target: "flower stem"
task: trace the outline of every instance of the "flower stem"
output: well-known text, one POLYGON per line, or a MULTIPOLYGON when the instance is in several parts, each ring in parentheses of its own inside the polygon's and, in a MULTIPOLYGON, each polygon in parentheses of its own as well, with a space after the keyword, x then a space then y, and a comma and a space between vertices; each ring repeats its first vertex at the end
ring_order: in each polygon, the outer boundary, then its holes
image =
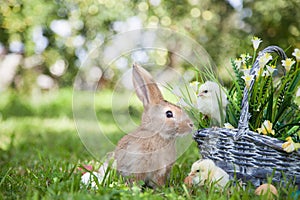
POLYGON ((252 67, 255 61, 256 55, 256 49, 254 49, 253 54, 252 65, 252 67))

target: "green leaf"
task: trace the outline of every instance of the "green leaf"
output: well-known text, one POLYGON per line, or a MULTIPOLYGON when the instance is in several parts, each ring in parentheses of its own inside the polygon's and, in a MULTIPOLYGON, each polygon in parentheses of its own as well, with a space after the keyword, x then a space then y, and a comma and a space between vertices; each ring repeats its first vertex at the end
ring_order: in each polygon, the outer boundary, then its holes
POLYGON ((295 73, 295 75, 293 79, 290 84, 289 90, 288 91, 292 93, 296 91, 297 87, 299 86, 300 78, 300 70, 298 69, 299 70, 295 71, 294 75, 295 73))
POLYGON ((266 119, 269 120, 271 122, 273 122, 273 93, 274 95, 273 91, 270 96, 269 94, 268 104, 267 104, 266 119))

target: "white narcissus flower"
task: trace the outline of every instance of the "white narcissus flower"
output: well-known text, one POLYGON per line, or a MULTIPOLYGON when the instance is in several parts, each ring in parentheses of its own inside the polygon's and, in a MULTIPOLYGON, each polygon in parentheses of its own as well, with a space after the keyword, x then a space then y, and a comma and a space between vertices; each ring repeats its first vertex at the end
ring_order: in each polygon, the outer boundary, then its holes
POLYGON ((281 61, 283 66, 285 67, 286 71, 290 71, 291 67, 295 62, 295 61, 290 58, 286 58, 286 60, 283 60, 281 61))
POLYGON ((257 37, 253 37, 251 40, 253 45, 254 50, 256 51, 258 49, 259 45, 262 41, 261 39, 257 37))
POLYGON ((248 88, 249 88, 252 81, 253 81, 254 77, 254 75, 245 74, 245 75, 241 77, 244 79, 247 89, 248 88))
POLYGON ((270 134, 275 135, 275 132, 272 128, 273 125, 272 124, 269 120, 265 120, 261 126, 262 127, 257 129, 258 132, 263 134, 266 135, 269 133, 270 134))
POLYGON ((228 129, 236 129, 229 123, 224 123, 224 127, 228 129))
POLYGON ((241 71, 243 72, 245 76, 248 75, 250 75, 250 70, 252 69, 242 69, 241 71))
POLYGON ((256 75, 259 76, 266 77, 270 76, 270 72, 267 70, 263 70, 261 67, 258 71, 257 69, 256 75))
POLYGON ((296 48, 295 48, 293 53, 291 54, 294 56, 295 56, 297 62, 300 62, 300 49, 296 48))
POLYGON ((267 69, 267 71, 271 74, 275 73, 273 72, 277 70, 275 65, 270 65, 272 66, 266 65, 267 69))
POLYGON ((240 56, 243 64, 246 64, 249 59, 252 58, 248 53, 246 54, 241 54, 240 56))
POLYGON ((263 68, 271 59, 272 61, 272 55, 269 53, 264 53, 259 59, 259 64, 260 68, 263 68))
POLYGON ((241 58, 237 58, 236 60, 235 58, 235 63, 237 66, 237 68, 241 68, 242 64, 242 59, 241 58))
POLYGON ((272 66, 266 65, 266 68, 268 69, 264 70, 260 69, 262 70, 258 70, 258 74, 256 75, 266 76, 267 77, 273 74, 275 70, 276 71, 277 70, 275 65, 270 65, 272 66))

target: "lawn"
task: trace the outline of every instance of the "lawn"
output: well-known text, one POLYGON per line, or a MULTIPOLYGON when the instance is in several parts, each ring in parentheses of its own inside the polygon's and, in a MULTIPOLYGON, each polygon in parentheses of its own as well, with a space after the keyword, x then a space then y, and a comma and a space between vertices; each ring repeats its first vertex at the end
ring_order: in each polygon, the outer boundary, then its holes
MULTIPOLYGON (((258 199, 266 199, 254 195, 254 188, 250 185, 244 190, 232 186, 223 191, 218 191, 214 188, 204 187, 188 188, 182 183, 190 170, 190 165, 200 157, 194 141, 176 162, 166 186, 156 190, 146 189, 141 191, 141 182, 129 187, 119 175, 112 175, 109 182, 104 183, 96 190, 80 184, 81 172, 77 170, 79 166, 98 160, 96 156, 86 149, 79 136, 73 119, 72 102, 72 89, 68 88, 57 91, 38 94, 33 97, 27 97, 23 95, 17 95, 12 91, 1 93, 0 106, 0 199, 151 199, 258 199)), ((113 116, 110 100, 113 93, 108 90, 95 93, 95 108, 101 129, 114 145, 122 137, 123 133, 117 125, 113 116)), ((279 193, 279 199, 293 199, 291 195, 297 189, 291 185, 287 187, 277 186, 279 193)), ((141 106, 130 105, 130 114, 133 122, 138 123, 141 112, 141 106)), ((91 147, 93 152, 99 150, 99 155, 111 150, 95 144, 91 147)), ((114 94, 119 101, 122 106, 122 94, 114 94)), ((86 129, 92 129, 94 125, 87 120, 86 129)), ((121 118, 119 123, 126 123, 126 118, 121 118)), ((84 109, 84 100, 80 106, 84 109)), ((132 128, 126 126, 126 130, 132 128)))

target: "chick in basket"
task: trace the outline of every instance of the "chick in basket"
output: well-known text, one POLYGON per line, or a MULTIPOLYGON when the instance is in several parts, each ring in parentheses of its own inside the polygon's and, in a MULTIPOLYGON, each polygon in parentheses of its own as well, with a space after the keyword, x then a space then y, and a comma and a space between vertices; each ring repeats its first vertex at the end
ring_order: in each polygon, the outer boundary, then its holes
POLYGON ((213 121, 217 122, 217 126, 221 126, 226 114, 226 107, 228 103, 226 93, 225 95, 224 89, 219 86, 219 84, 211 81, 206 81, 205 83, 200 86, 197 101, 197 105, 200 112, 206 116, 211 118, 213 121))

